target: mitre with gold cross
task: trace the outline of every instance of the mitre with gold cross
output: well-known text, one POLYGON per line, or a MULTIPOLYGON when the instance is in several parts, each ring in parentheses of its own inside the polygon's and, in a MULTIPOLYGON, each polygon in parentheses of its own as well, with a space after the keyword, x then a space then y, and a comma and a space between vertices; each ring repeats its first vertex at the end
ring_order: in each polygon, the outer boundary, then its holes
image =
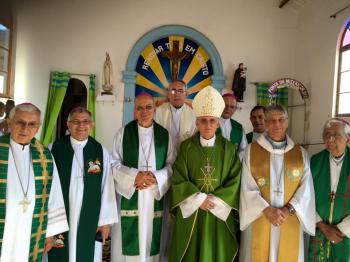
POLYGON ((206 86, 208 87, 203 88, 195 97, 192 103, 192 106, 195 113, 196 117, 209 116, 220 118, 225 106, 225 103, 221 95, 216 89, 211 86, 206 86))

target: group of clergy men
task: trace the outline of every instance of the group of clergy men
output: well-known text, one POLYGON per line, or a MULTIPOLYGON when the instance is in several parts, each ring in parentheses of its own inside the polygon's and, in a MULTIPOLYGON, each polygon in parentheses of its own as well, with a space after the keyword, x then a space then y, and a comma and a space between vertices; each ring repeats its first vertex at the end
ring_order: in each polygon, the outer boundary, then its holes
POLYGON ((343 119, 335 118, 328 120, 324 126, 323 137, 326 149, 312 157, 311 165, 306 152, 300 145, 296 145, 286 133, 288 126, 288 114, 282 106, 254 107, 249 115, 254 131, 245 135, 242 125, 231 118, 237 109, 237 101, 232 93, 221 94, 211 86, 204 87, 193 99, 192 108, 184 102, 188 94, 185 82, 178 80, 169 84, 168 101, 157 108, 152 97, 144 92, 135 97, 134 113, 135 119, 120 129, 114 137, 112 155, 89 134, 94 124, 90 112, 81 106, 71 110, 67 120, 69 134, 53 143, 49 150, 34 138, 40 126, 41 111, 34 105, 26 102, 12 109, 9 119, 10 133, 0 137, 0 261, 67 261, 71 262, 102 261, 102 245, 111 236, 111 258, 112 262, 195 261, 241 261, 245 262, 271 261, 350 261, 350 153, 347 145, 350 140, 350 125, 343 119))

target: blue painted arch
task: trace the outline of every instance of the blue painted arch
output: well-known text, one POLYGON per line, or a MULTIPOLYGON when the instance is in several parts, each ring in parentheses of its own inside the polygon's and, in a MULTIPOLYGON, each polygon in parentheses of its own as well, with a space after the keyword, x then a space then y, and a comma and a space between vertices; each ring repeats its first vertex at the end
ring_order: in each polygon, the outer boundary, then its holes
POLYGON ((191 39, 203 47, 209 55, 213 67, 212 84, 216 89, 220 90, 224 88, 225 84, 225 80, 221 58, 216 48, 210 40, 201 33, 194 29, 183 25, 166 25, 153 29, 140 38, 133 47, 128 57, 125 70, 123 71, 124 93, 124 101, 123 124, 125 124, 132 120, 133 113, 133 105, 135 90, 136 76, 136 72, 135 70, 138 59, 141 53, 149 43, 151 43, 161 38, 171 35, 179 35, 191 39))

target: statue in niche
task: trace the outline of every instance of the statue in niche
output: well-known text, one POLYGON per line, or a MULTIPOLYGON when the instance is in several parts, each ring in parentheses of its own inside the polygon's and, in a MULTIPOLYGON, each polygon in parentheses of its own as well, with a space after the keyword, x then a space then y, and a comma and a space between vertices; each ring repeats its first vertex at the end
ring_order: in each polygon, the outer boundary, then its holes
POLYGON ((110 58, 109 53, 106 52, 106 58, 103 67, 103 84, 102 86, 103 90, 102 95, 113 95, 113 86, 112 81, 113 83, 112 77, 113 73, 112 68, 112 63, 110 58))
POLYGON ((235 70, 233 82, 232 86, 232 90, 233 90, 238 102, 243 102, 243 96, 244 92, 246 89, 246 73, 247 67, 245 67, 244 63, 240 63, 238 68, 235 70))
POLYGON ((162 53, 163 57, 165 57, 169 59, 171 63, 171 80, 173 81, 178 80, 179 67, 179 63, 184 59, 188 58, 189 57, 189 53, 187 52, 180 52, 179 46, 179 42, 178 40, 174 40, 172 43, 172 51, 163 51, 162 53))

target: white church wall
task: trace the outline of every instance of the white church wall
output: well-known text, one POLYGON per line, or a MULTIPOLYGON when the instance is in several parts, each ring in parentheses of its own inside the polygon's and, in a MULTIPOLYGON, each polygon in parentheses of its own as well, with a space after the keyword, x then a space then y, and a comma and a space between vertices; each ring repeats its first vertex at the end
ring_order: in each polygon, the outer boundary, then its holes
MULTIPOLYGON (((333 98, 333 93, 335 85, 336 67, 337 61, 336 61, 338 38, 341 31, 346 21, 350 16, 350 8, 337 15, 335 19, 329 16, 349 4, 349 0, 339 0, 329 1, 317 0, 315 1, 308 1, 299 16, 297 39, 296 52, 295 74, 297 79, 301 81, 308 89, 311 96, 309 142, 314 143, 322 142, 322 130, 324 122, 332 116, 333 98)), ((298 110, 293 116, 292 129, 292 135, 297 141, 301 141, 303 124, 302 122, 303 116, 302 110, 298 110)), ((314 146, 310 146, 308 150, 310 154, 314 154, 324 148, 322 144, 314 146)), ((301 103, 300 95, 294 91, 294 103, 301 103)))
POLYGON ((114 69, 114 81, 117 98, 116 103, 96 103, 97 121, 97 138, 111 150, 113 136, 122 124, 123 102, 123 91, 122 74, 130 51, 138 39, 149 31, 162 25, 179 24, 194 28, 211 40, 220 53, 227 81, 227 87, 231 87, 234 70, 241 61, 248 66, 247 79, 247 90, 245 94, 245 103, 241 104, 244 110, 237 112, 235 118, 243 124, 247 132, 251 130, 249 119, 249 112, 256 102, 254 85, 248 83, 259 81, 270 81, 294 74, 296 51, 297 10, 287 6, 280 10, 275 1, 248 0, 223 0, 216 2, 207 0, 147 1, 128 0, 110 1, 88 1, 76 0, 48 1, 39 0, 35 1, 21 1, 17 8, 17 39, 15 77, 15 102, 31 101, 44 110, 46 106, 50 70, 63 70, 75 73, 93 73, 97 75, 97 89, 101 84, 102 67, 106 50, 110 53, 114 69))

